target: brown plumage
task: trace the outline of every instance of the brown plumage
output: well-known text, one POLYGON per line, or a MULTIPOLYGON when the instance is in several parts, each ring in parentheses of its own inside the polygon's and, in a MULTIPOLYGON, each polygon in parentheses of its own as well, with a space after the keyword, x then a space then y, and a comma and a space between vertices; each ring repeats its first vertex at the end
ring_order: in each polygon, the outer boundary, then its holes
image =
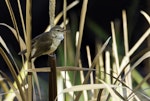
MULTIPOLYGON (((39 57, 39 56, 53 53, 57 48, 62 40, 64 39, 64 32, 65 30, 59 26, 56 26, 52 28, 51 29, 49 32, 45 32, 37 36, 32 40, 31 45, 32 48, 31 53, 31 58, 39 57)), ((22 51, 17 54, 21 55, 26 53, 26 49, 22 51)))

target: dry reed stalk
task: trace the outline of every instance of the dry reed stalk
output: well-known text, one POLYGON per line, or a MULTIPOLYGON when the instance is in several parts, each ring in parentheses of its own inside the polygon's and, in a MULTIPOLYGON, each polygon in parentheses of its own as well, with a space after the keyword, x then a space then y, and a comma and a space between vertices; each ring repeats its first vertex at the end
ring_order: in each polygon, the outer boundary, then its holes
POLYGON ((75 62, 75 66, 77 66, 79 61, 78 61, 80 58, 80 51, 82 39, 84 26, 86 14, 87 8, 88 0, 84 0, 82 6, 81 14, 80 19, 79 32, 79 36, 78 43, 76 51, 76 57, 75 62))
MULTIPOLYGON (((32 21, 31 14, 31 9, 32 1, 31 0, 27 0, 26 3, 26 31, 27 37, 25 41, 26 41, 27 51, 27 65, 28 69, 32 69, 32 64, 30 56, 31 48, 31 28, 32 30, 31 23, 31 19, 32 21)), ((28 101, 32 101, 33 99, 33 89, 32 84, 33 86, 32 81, 32 75, 33 77, 32 73, 28 72, 27 78, 28 82, 28 88, 27 99, 28 101)))
MULTIPOLYGON (((127 22, 126 11, 124 10, 122 11, 123 25, 123 30, 124 40, 125 54, 126 56, 129 50, 129 46, 128 42, 129 44, 128 39, 128 33, 127 22)), ((131 75, 131 71, 125 79, 126 84, 130 87, 129 88, 133 89, 132 88, 132 81, 131 77, 132 79, 131 75)), ((130 67, 130 65, 128 65, 125 70, 125 72, 124 70, 125 74, 129 71, 130 67)), ((127 97, 131 92, 131 91, 127 89, 126 94, 127 97)), ((127 56, 127 62, 126 60, 127 64, 130 60, 129 56, 128 58, 127 56)))

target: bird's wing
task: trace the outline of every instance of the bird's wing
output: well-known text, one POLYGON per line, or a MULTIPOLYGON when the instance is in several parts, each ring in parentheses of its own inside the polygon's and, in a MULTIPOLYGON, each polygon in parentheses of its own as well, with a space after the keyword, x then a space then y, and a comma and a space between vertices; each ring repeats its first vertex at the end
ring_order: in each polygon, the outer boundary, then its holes
POLYGON ((45 53, 49 50, 50 50, 50 46, 52 45, 52 39, 50 39, 49 35, 44 34, 42 37, 37 37, 37 40, 32 40, 34 41, 32 45, 32 52, 34 53, 31 53, 31 58, 36 57, 37 57, 44 54, 45 53))
MULTIPOLYGON (((49 40, 48 37, 48 32, 44 33, 43 33, 39 35, 32 39, 32 43, 31 41, 32 46, 31 46, 33 50, 36 45, 39 47, 38 44, 41 44, 44 49, 45 46, 46 45, 51 45, 52 42, 46 42, 46 39, 48 41, 49 40), (47 36, 45 37, 40 37, 42 36, 47 36), (38 40, 38 41, 37 42, 37 40, 38 40), (45 45, 44 44, 45 42, 45 45)), ((26 49, 21 51, 17 54, 19 55, 22 55, 26 53, 28 51, 26 49)), ((37 51, 40 50, 39 48, 37 51)), ((44 50, 46 50, 45 48, 44 50)), ((47 47, 46 46, 46 48, 47 48, 47 47)), ((37 53, 36 52, 36 54, 37 54, 37 53)))
POLYGON ((46 32, 44 33, 43 33, 39 35, 32 39, 32 44, 34 44, 37 40, 41 39, 39 40, 45 40, 42 38, 45 38, 41 36, 48 36, 48 33, 50 32, 46 32))

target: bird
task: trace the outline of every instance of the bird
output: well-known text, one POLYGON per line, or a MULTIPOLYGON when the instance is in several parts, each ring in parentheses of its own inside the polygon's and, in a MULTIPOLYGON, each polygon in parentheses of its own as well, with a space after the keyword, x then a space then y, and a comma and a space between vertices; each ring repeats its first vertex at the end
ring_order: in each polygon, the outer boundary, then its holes
MULTIPOLYGON (((43 55, 47 55, 51 54, 57 49, 61 42, 64 38, 64 34, 66 30, 65 30, 61 27, 58 25, 57 25, 53 27, 49 30, 51 31, 45 32, 39 35, 32 39, 31 44, 31 51, 30 56, 31 60, 32 58, 36 58, 43 55)), ((18 53, 20 55, 24 55, 27 51, 26 49, 18 53)))

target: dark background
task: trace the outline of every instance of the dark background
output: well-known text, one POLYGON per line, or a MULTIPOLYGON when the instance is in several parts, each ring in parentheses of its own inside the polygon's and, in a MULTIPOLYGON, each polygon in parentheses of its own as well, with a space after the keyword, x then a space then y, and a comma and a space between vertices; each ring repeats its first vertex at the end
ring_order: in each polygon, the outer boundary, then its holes
MULTIPOLYGON (((113 21, 120 20, 121 23, 122 15, 122 10, 124 9, 127 11, 129 35, 129 39, 130 49, 140 37, 142 33, 144 33, 149 26, 144 17, 140 14, 140 10, 142 10, 146 12, 150 15, 150 1, 148 0, 89 0, 88 4, 87 15, 85 21, 85 26, 82 43, 82 47, 81 50, 82 54, 81 58, 82 58, 86 57, 85 46, 88 44, 92 50, 91 50, 93 58, 95 55, 95 47, 93 44, 95 43, 95 39, 97 39, 103 42, 111 35, 110 21, 113 21), (91 26, 89 26, 90 22, 91 21, 95 23, 101 28, 105 31, 105 38, 101 37, 101 33, 95 33, 95 31, 91 29, 91 26)), ((33 0, 32 9, 32 37, 34 37, 38 35, 44 31, 49 23, 49 16, 48 12, 49 8, 48 7, 49 1, 47 0, 33 0)), ((21 64, 20 58, 21 57, 17 55, 20 50, 19 49, 18 44, 15 39, 14 37, 8 29, 2 26, 0 26, 0 34, 3 39, 4 39, 12 53, 15 57, 19 64, 21 64)), ((67 16, 70 20, 69 27, 73 35, 74 33, 75 35, 75 31, 79 29, 80 13, 82 5, 82 0, 80 2, 80 3, 69 11, 68 10, 67 16)), ((13 27, 10 15, 4 0, 1 0, 0 5, 0 23, 5 23, 13 27)), ((15 16, 17 20, 20 32, 22 35, 22 29, 20 21, 19 12, 18 14, 17 0, 10 0, 12 5, 13 11, 15 12, 15 16)), ((62 11, 63 4, 62 0, 56 0, 56 15, 61 11, 62 11)), ((48 58, 45 56, 43 56, 38 59, 36 63, 39 67, 42 66, 46 65, 44 61, 48 58)), ((142 68, 141 74, 146 75, 150 70, 145 67, 145 63, 142 63, 138 69, 141 70, 142 68)), ((9 71, 8 70, 7 66, 1 57, 0 58, 0 69, 4 71, 5 72, 9 71)), ((21 0, 21 4, 24 17, 25 19, 25 0, 21 0)), ((148 46, 146 41, 143 46, 141 46, 137 52, 137 53, 144 48, 148 46)), ((123 38, 120 34, 119 44, 121 44, 123 38)), ((86 67, 87 63, 86 59, 82 59, 84 60, 83 62, 86 67)), ((68 0, 68 4, 72 2, 74 0, 68 0)), ((120 51, 118 51, 122 54, 124 53, 120 51)), ((121 45, 120 46, 119 48, 121 48, 121 45)))

